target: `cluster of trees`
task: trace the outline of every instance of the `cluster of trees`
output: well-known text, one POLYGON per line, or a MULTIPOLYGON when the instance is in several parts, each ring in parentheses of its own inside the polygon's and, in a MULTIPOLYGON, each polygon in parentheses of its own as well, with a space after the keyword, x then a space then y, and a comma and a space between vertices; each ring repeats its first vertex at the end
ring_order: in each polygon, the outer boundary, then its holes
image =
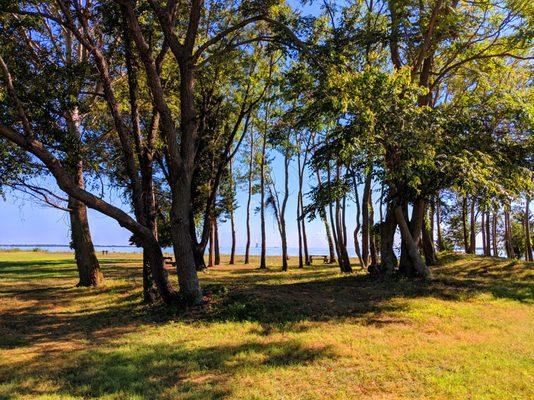
POLYGON ((208 265, 218 263, 218 222, 229 219, 232 233, 231 263, 235 262, 236 234, 234 215, 238 187, 248 190, 245 263, 249 262, 252 196, 259 193, 262 242, 260 268, 265 268, 265 213, 273 212, 281 238, 283 269, 287 270, 287 214, 291 172, 297 170, 297 219, 300 267, 310 263, 306 231, 306 221, 319 217, 324 224, 332 262, 337 261, 342 272, 352 272, 347 248, 353 243, 360 262, 371 273, 387 277, 397 274, 426 278, 439 250, 461 247, 473 254, 477 235, 482 237, 484 254, 532 258, 530 202, 532 197, 534 160, 532 66, 533 9, 528 1, 386 0, 314 2, 320 11, 316 16, 304 16, 282 0, 262 1, 95 1, 59 0, 51 1, 0 1, 0 187, 21 190, 68 212, 81 286, 99 285, 103 279, 95 256, 87 218, 87 206, 108 216, 132 233, 132 242, 143 248, 143 283, 145 300, 197 304, 203 299, 196 271, 205 268, 204 255, 209 245, 208 265), (172 246, 176 262, 179 291, 168 280, 161 248, 172 246), (129 208, 122 209, 105 200, 104 189, 111 186, 120 190, 129 208), (33 183, 50 176, 57 184, 59 192, 33 183), (346 219, 355 217, 356 227, 350 240, 346 219), (282 166, 282 180, 276 178, 272 162, 282 166), (348 203, 356 203, 355 216, 347 212, 348 203), (308 191, 303 182, 313 181, 308 191))

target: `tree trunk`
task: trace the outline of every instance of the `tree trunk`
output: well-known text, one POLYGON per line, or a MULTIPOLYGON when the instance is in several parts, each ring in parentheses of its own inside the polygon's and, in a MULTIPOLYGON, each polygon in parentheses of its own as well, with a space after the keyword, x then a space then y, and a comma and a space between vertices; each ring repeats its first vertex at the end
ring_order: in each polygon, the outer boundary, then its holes
POLYGON ((464 196, 462 202, 462 225, 463 231, 464 249, 465 253, 469 253, 469 239, 467 227, 467 196, 464 196))
POLYGON ((358 190, 358 187, 355 175, 353 172, 353 182, 355 199, 356 211, 356 215, 355 228, 353 233, 353 237, 354 241, 355 251, 362 269, 365 268, 364 265, 359 242, 358 238, 359 232, 361 228, 360 218, 361 214, 361 208, 358 190))
POLYGON ((329 251, 329 263, 334 263, 336 262, 336 258, 334 245, 330 227, 326 214, 326 210, 323 210, 321 214, 321 219, 323 220, 325 227, 325 232, 327 239, 329 251))
POLYGON ((476 250, 476 226, 477 220, 476 222, 475 205, 475 199, 473 198, 471 199, 470 210, 470 224, 469 245, 469 249, 468 253, 471 254, 475 254, 476 250))
POLYGON ((369 218, 369 206, 371 194, 371 189, 372 177, 371 173, 368 173, 365 180, 362 201, 362 255, 363 267, 366 268, 369 266, 369 239, 370 235, 369 218))
POLYGON ((99 263, 95 253, 88 222, 86 206, 82 203, 72 197, 69 197, 69 202, 72 246, 75 252, 75 256, 79 277, 79 281, 77 286, 83 286, 87 287, 100 285, 104 282, 103 275, 100 269, 99 263))
POLYGON ((260 186, 261 202, 260 207, 261 229, 261 246, 260 269, 266 269, 266 238, 265 215, 265 174, 266 152, 266 146, 267 142, 266 133, 263 135, 262 148, 262 153, 260 169, 260 186))
MULTIPOLYGON (((303 174, 304 164, 301 159, 300 151, 297 155, 298 181, 298 191, 297 195, 298 209, 298 224, 300 224, 300 229, 302 248, 304 259, 304 265, 310 265, 309 255, 308 250, 307 238, 305 225, 305 221, 302 217, 304 211, 303 198, 303 174)), ((301 267, 300 264, 300 255, 299 258, 299 267, 301 267)))
MULTIPOLYGON (((335 250, 333 240, 325 208, 320 212, 320 216, 325 226, 325 231, 327 239, 329 250, 329 263, 336 263, 335 250)), ((321 177, 318 169, 316 169, 316 173, 317 177, 318 185, 320 188, 322 186, 321 177)))
POLYGON ((411 231, 407 223, 401 206, 395 206, 395 216, 401 232, 401 236, 407 250, 408 256, 411 262, 414 271, 416 275, 425 278, 429 276, 429 270, 422 258, 419 252, 418 240, 419 240, 417 232, 419 221, 417 220, 418 210, 414 213, 415 220, 412 221, 412 227, 415 226, 411 231))
POLYGON ((285 216, 287 204, 289 197, 289 170, 290 156, 286 151, 284 159, 284 195, 280 209, 279 217, 280 221, 280 229, 282 249, 282 270, 287 272, 288 268, 288 253, 287 244, 286 223, 285 216))
POLYGON ((231 228, 231 248, 229 264, 232 265, 235 263, 236 239, 235 221, 234 216, 234 188, 233 173, 232 162, 230 159, 229 166, 229 175, 230 190, 232 194, 232 203, 230 207, 229 213, 231 228))
POLYGON ((497 212, 498 211, 494 210, 492 216, 492 242, 493 254, 494 258, 499 256, 498 247, 497 226, 498 220, 497 212))
POLYGON ((191 210, 191 183, 190 176, 183 174, 179 174, 178 178, 172 188, 171 219, 173 248, 175 257, 178 279, 180 290, 180 295, 187 304, 200 304, 202 301, 202 293, 199 282, 196 268, 195 257, 193 251, 190 225, 194 222, 190 220, 191 210))
POLYGON ((534 261, 533 256, 532 245, 530 231, 530 200, 529 196, 526 196, 525 215, 524 226, 525 224, 525 239, 526 243, 525 256, 526 261, 534 261))
POLYGON ((219 235, 217 218, 214 219, 214 220, 215 244, 215 265, 220 265, 221 260, 220 255, 219 235))
MULTIPOLYGON (((352 269, 346 246, 346 240, 345 236, 346 232, 343 221, 342 204, 340 199, 336 199, 335 204, 335 215, 336 227, 338 243, 337 245, 339 249, 339 264, 341 272, 346 273, 352 272, 352 269)), ((341 166, 337 164, 336 169, 336 179, 340 179, 341 170, 341 166)))
POLYGON ((231 265, 235 264, 236 241, 236 236, 235 223, 233 210, 230 211, 231 232, 231 248, 229 264, 231 265))
POLYGON ((376 236, 374 233, 374 208, 373 204, 372 193, 370 193, 369 198, 369 239, 370 261, 371 265, 376 266, 378 265, 378 261, 376 241, 376 236))
POLYGON ((436 199, 436 217, 437 243, 438 251, 442 251, 444 250, 444 246, 442 233, 441 224, 441 200, 438 192, 438 195, 436 199))
POLYGON ((486 237, 486 215, 484 211, 482 211, 482 215, 480 219, 480 226, 482 227, 481 231, 482 235, 482 254, 487 255, 489 250, 487 246, 485 245, 487 244, 486 237))
POLYGON ((251 131, 250 147, 249 158, 248 183, 248 193, 246 211, 246 237, 247 237, 245 249, 245 256, 244 263, 247 264, 249 263, 249 256, 251 240, 250 217, 250 211, 252 195, 252 189, 253 167, 254 143, 254 136, 252 128, 251 131))
POLYGON ((210 216, 210 231, 209 246, 208 267, 209 268, 213 267, 215 264, 215 235, 214 218, 210 216))
POLYGON ((301 215, 300 210, 300 202, 298 198, 297 199, 297 219, 298 241, 298 268, 304 268, 303 253, 302 232, 302 226, 300 222, 301 215))
POLYGON ((341 211, 341 205, 339 200, 336 200, 335 208, 336 212, 336 230, 338 233, 338 237, 339 259, 339 264, 341 272, 346 273, 351 273, 352 269, 344 241, 343 237, 339 237, 339 233, 343 231, 341 211))
POLYGON ((430 225, 429 218, 425 212, 424 217, 422 232, 422 240, 423 250, 425 258, 426 264, 430 266, 436 265, 437 261, 436 253, 434 245, 434 242, 432 238, 430 225))
POLYGON ((508 259, 509 258, 515 258, 515 254, 511 241, 511 229, 510 214, 509 210, 505 208, 504 215, 504 237, 505 247, 508 259))
POLYGON ((302 236, 304 255, 304 259, 305 265, 309 266, 311 264, 310 261, 309 255, 307 238, 306 229, 305 218, 302 217, 304 212, 303 199, 302 191, 300 191, 299 194, 300 204, 301 216, 300 221, 302 225, 302 236))
POLYGON ((485 223, 484 230, 485 228, 486 246, 485 244, 486 250, 485 255, 489 257, 490 255, 491 257, 491 229, 490 227, 491 223, 490 219, 491 219, 489 210, 488 212, 487 210, 485 217, 485 223))
POLYGON ((395 232, 397 224, 393 206, 388 203, 386 210, 386 214, 384 222, 380 226, 380 248, 381 246, 380 255, 381 263, 380 268, 381 272, 387 275, 392 275, 397 267, 397 258, 393 249, 395 232))

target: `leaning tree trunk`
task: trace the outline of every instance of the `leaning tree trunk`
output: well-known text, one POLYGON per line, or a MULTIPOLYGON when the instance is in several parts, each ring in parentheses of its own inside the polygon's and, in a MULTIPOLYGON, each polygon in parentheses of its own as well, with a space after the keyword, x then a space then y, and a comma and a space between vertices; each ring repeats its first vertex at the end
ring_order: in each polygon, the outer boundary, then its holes
POLYGON ((75 252, 75 256, 79 277, 79 281, 77 285, 87 287, 101 285, 104 281, 97 257, 96 257, 89 227, 87 215, 87 210, 85 205, 72 197, 69 197, 69 201, 71 233, 72 245, 75 252))
MULTIPOLYGON (((69 196, 69 211, 70 220, 72 245, 74 249, 79 278, 78 286, 83 286, 87 287, 94 286, 99 286, 104 280, 97 257, 96 257, 89 226, 86 205, 73 197, 69 196)), ((81 160, 77 160, 75 164, 73 177, 78 187, 84 189, 83 165, 81 160)))
MULTIPOLYGON (((304 212, 303 197, 303 172, 304 166, 302 161, 300 151, 297 155, 298 181, 297 205, 298 209, 298 217, 299 217, 297 221, 300 227, 301 241, 304 260, 304 264, 310 265, 306 232, 305 221, 303 217, 304 212)), ((300 255, 299 258, 299 267, 301 267, 300 262, 300 255)))
MULTIPOLYGON (((322 209, 319 213, 322 220, 325 226, 325 232, 329 249, 329 263, 336 263, 336 258, 334 244, 327 215, 326 213, 326 209, 322 209)), ((322 183, 320 174, 318 169, 316 169, 316 172, 318 184, 319 187, 322 187, 322 183)))

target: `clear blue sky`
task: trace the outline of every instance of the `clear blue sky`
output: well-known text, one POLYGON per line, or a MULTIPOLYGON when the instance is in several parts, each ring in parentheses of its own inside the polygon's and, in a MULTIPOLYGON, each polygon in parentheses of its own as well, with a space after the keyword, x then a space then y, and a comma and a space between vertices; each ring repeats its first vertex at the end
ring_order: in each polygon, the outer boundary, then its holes
MULTIPOLYGON (((8 193, 5 200, 0 200, 0 244, 66 244, 70 243, 68 217, 66 212, 50 208, 39 203, 27 196, 15 192, 8 193)), ((100 245, 128 245, 129 232, 121 227, 113 220, 93 210, 89 210, 89 217, 94 243, 100 245)), ((296 217, 297 173, 295 160, 291 165, 290 195, 287 213, 288 235, 288 243, 290 247, 298 247, 298 239, 296 217)), ((247 193, 245 187, 239 187, 237 193, 236 227, 238 240, 238 246, 243 246, 246 238, 245 227, 246 205, 247 193)), ((318 220, 307 224, 308 239, 311 247, 326 247, 323 224, 318 220)), ((267 210, 267 234, 268 246, 280 246, 280 240, 273 213, 267 210)), ((259 214, 252 213, 252 245, 260 241, 260 231, 259 214)), ((220 236, 221 246, 225 247, 230 245, 230 228, 229 223, 222 223, 220 227, 220 236)), ((281 184, 283 177, 282 164, 276 156, 273 165, 275 179, 281 184)), ((118 194, 113 192, 107 192, 106 199, 126 210, 130 209, 127 205, 123 204, 118 194)), ((352 230, 354 226, 355 206, 350 203, 347 216, 348 229, 352 230)), ((259 194, 253 197, 252 211, 259 205, 259 194)), ((315 185, 315 179, 305 181, 305 191, 309 190, 310 185, 315 185)), ((51 188, 57 188, 52 180, 47 180, 46 185, 51 188)))
MULTIPOLYGON (((0 244, 66 244, 70 243, 68 217, 65 212, 41 205, 27 197, 17 193, 8 193, 5 200, 0 200, 0 244)), ((97 212, 90 210, 89 217, 94 243, 100 245, 126 245, 130 236, 129 232, 119 226, 116 222, 97 212)), ((291 192, 287 214, 288 244, 291 247, 298 247, 298 239, 296 219, 296 162, 291 164, 291 192)), ((245 209, 247 192, 245 188, 239 188, 237 196, 239 207, 236 212, 236 222, 238 242, 238 246, 244 246, 245 240, 245 209)), ((323 224, 319 221, 315 221, 308 224, 308 238, 310 247, 326 247, 323 224)), ((267 246, 279 246, 280 240, 274 217, 269 211, 267 217, 267 246)), ((260 242, 260 230, 259 215, 252 214, 252 246, 260 242)), ((229 223, 220 225, 220 238, 221 246, 225 247, 230 245, 230 232, 229 223)), ((107 193, 107 200, 127 210, 128 206, 122 204, 117 193, 107 193)), ((354 226, 354 207, 351 203, 348 214, 348 228, 351 233, 354 226)), ((280 161, 275 159, 274 164, 275 178, 282 182, 280 161)), ((318 7, 317 2, 313 5, 304 7, 306 13, 317 13, 318 7)), ((258 206, 259 196, 255 196, 252 210, 258 206)), ((50 188, 55 188, 55 183, 51 180, 46 183, 50 188)), ((297 0, 290 0, 289 3, 295 6, 301 2, 297 0)), ((314 185, 313 181, 306 184, 305 191, 309 190, 309 184, 314 185)), ((299 4, 298 9, 303 9, 299 4)))

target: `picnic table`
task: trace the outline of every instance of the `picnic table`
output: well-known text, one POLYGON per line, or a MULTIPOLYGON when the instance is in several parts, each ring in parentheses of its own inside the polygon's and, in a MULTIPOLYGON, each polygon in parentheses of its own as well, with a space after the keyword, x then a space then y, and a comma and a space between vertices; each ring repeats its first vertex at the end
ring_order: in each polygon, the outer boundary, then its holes
POLYGON ((309 256, 310 262, 310 264, 314 264, 313 263, 314 258, 317 258, 322 259, 324 264, 328 264, 329 262, 329 256, 327 255, 311 255, 309 256))

